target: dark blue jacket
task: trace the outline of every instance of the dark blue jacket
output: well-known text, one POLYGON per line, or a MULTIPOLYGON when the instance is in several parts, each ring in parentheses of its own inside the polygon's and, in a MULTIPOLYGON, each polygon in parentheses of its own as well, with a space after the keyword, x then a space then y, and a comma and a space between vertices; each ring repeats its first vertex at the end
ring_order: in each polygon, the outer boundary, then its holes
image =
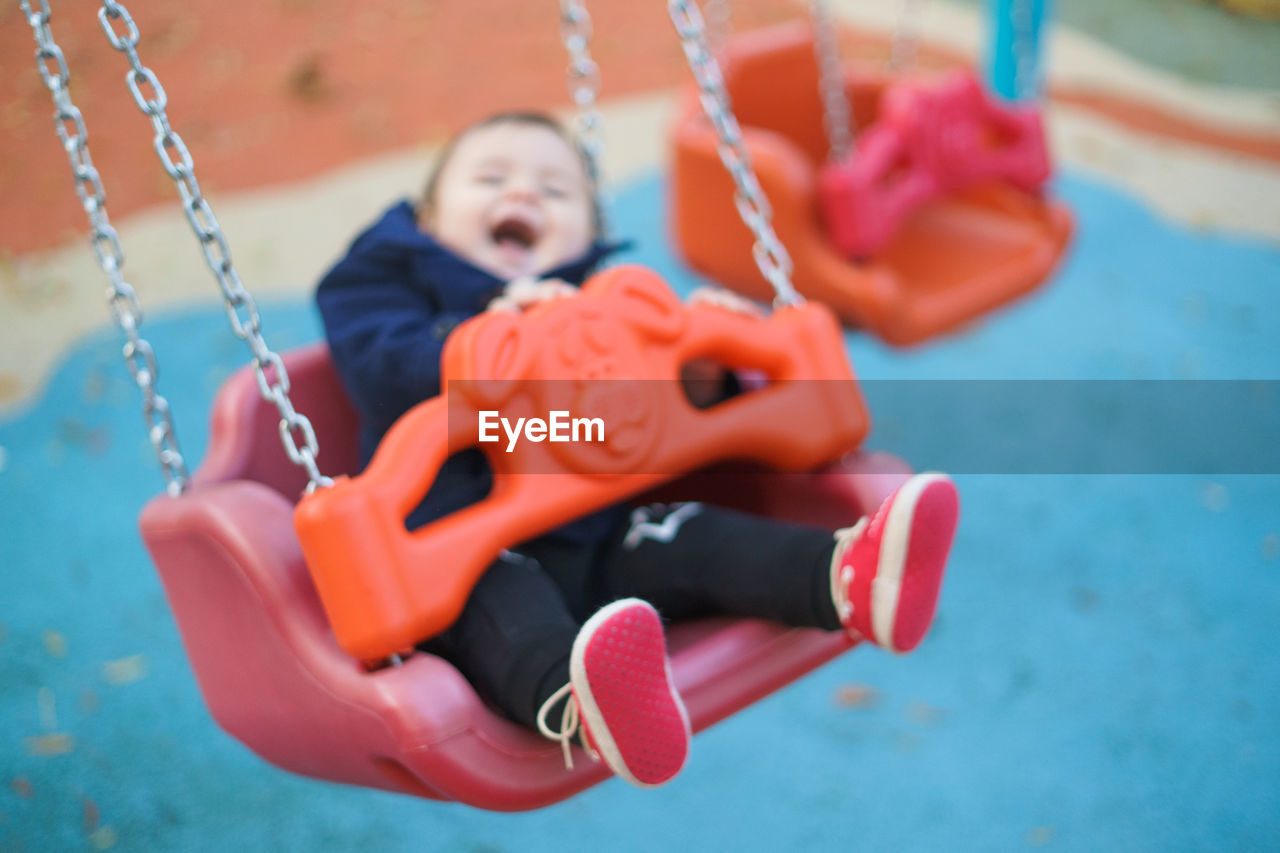
MULTIPOLYGON (((419 230, 414 209, 408 201, 400 201, 354 240, 347 253, 321 280, 316 297, 334 365, 360 416, 360 464, 363 469, 389 427, 414 405, 440 393, 440 356, 447 336, 461 322, 483 311, 504 286, 504 281, 467 262, 419 230)), ((488 493, 492 481, 482 454, 476 449, 453 456, 409 522, 411 529, 476 501, 488 493)), ((620 510, 606 510, 557 530, 559 537, 582 542, 598 541, 619 518, 620 510)), ((582 257, 545 274, 580 285, 603 258, 621 246, 597 243, 582 257)))

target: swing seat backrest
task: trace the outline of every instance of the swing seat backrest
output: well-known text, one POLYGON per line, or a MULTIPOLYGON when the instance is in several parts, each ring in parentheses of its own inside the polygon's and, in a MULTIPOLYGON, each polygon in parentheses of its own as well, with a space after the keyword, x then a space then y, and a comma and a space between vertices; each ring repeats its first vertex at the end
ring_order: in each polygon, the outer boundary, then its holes
POLYGON ((765 320, 708 306, 684 306, 659 277, 643 267, 624 265, 593 276, 577 297, 545 304, 524 314, 490 313, 471 319, 451 335, 442 359, 445 393, 410 410, 387 434, 366 471, 302 499, 296 517, 298 535, 340 645, 358 659, 379 660, 439 633, 455 621, 476 581, 501 552, 582 516, 626 500, 681 475, 726 459, 748 460, 791 471, 809 470, 853 450, 865 434, 869 420, 846 359, 839 324, 823 306, 803 305, 780 310, 765 320), (410 532, 405 518, 421 502, 448 457, 473 446, 484 450, 493 473, 493 490, 479 502, 410 532), (705 410, 693 407, 679 380, 681 366, 695 359, 710 359, 730 368, 758 371, 768 385, 705 410), (480 413, 512 423, 548 418, 556 410, 601 421, 599 441, 480 440, 480 413))
MULTIPOLYGON (((723 77, 753 167, 773 210, 773 226, 793 259, 795 287, 809 299, 824 302, 846 321, 894 344, 914 344, 955 329, 1030 291, 1045 281, 1064 251, 1071 231, 1071 219, 1066 207, 1008 181, 981 181, 945 194, 933 191, 930 173, 922 172, 899 190, 912 204, 888 239, 875 254, 854 261, 840 249, 822 222, 820 178, 828 153, 812 34, 806 23, 799 23, 735 34, 723 53, 723 77)), ((688 88, 672 125, 671 218, 676 244, 688 264, 719 283, 756 298, 768 299, 772 291, 752 260, 752 239, 734 203, 734 184, 720 161, 715 130, 704 116, 696 87, 688 88)), ((888 77, 874 70, 847 67, 845 73, 846 91, 859 135, 857 157, 869 135, 872 142, 894 86, 888 77)), ((873 156, 892 163, 892 145, 884 150, 873 156)), ((901 175, 890 167, 885 193, 901 175)))
MULTIPOLYGON (((415 654, 399 666, 369 671, 337 645, 309 574, 291 520, 305 478, 280 449, 276 408, 262 399, 248 367, 228 379, 215 400, 209 449, 190 489, 177 499, 158 495, 141 515, 142 535, 159 572, 197 682, 214 721, 264 759, 284 769, 311 777, 504 811, 533 809, 562 800, 608 777, 607 769, 579 752, 573 771, 566 771, 559 747, 489 711, 454 667, 430 654, 415 654)), ((668 635, 674 678, 689 709, 693 729, 700 731, 850 648, 844 635, 792 629, 761 621, 717 619, 673 626, 668 635)), ((902 461, 883 455, 854 454, 816 474, 783 474, 754 470, 708 472, 670 485, 671 493, 645 497, 706 500, 765 515, 835 528, 871 510, 910 473, 902 461)), ((355 471, 357 423, 322 344, 283 354, 297 408, 310 417, 321 439, 320 463, 331 476, 355 471)))
POLYGON ((1028 192, 1037 192, 1050 175, 1050 165, 1039 110, 1002 104, 989 97, 971 71, 957 70, 931 81, 895 83, 885 91, 876 121, 861 134, 850 157, 824 164, 819 179, 819 197, 826 227, 835 246, 849 258, 869 257, 889 243, 912 211, 928 202, 986 181, 1003 181, 1028 192))
POLYGON ((1040 110, 1036 105, 1006 103, 990 95, 972 71, 959 69, 927 82, 895 86, 885 94, 880 125, 899 129, 920 162, 934 175, 941 192, 953 192, 981 181, 994 180, 1006 181, 1028 192, 1038 191, 1052 174, 1040 110))

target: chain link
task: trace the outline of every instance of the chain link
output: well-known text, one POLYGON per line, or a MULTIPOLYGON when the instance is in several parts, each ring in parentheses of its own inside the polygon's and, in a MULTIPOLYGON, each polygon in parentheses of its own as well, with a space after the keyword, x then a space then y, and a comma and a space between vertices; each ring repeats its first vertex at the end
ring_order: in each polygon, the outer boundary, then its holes
POLYGON ((128 338, 122 348, 124 359, 143 397, 143 411, 148 437, 161 467, 168 494, 176 496, 184 491, 189 481, 187 467, 179 447, 168 401, 157 391, 158 368, 152 345, 138 334, 143 315, 135 292, 123 277, 124 255, 116 232, 109 221, 103 184, 90 156, 87 130, 81 111, 72 103, 69 92, 69 71, 63 52, 55 42, 49 25, 51 13, 47 0, 41 0, 37 12, 27 0, 20 0, 20 7, 33 31, 37 47, 35 54, 38 70, 53 99, 55 131, 68 156, 75 182, 75 190, 87 215, 91 231, 91 245, 95 258, 108 279, 107 301, 115 321, 128 338))
POLYGON ((720 66, 709 51, 703 20, 696 6, 684 0, 668 0, 668 11, 680 39, 689 65, 700 91, 700 103, 718 138, 718 152, 735 185, 735 202, 740 216, 754 237, 753 256, 762 274, 775 291, 775 306, 799 304, 804 301, 791 283, 792 261, 771 225, 772 211, 759 183, 742 140, 740 127, 731 109, 720 66))
POLYGON ((561 0, 561 38, 570 58, 567 72, 569 94, 576 107, 575 129, 578 140, 586 154, 597 196, 597 204, 602 211, 605 204, 603 185, 603 121, 597 105, 600 82, 599 67, 590 54, 590 44, 593 33, 591 18, 584 5, 578 0, 561 0))
POLYGON ((167 95, 157 76, 141 62, 137 50, 140 35, 138 27, 124 5, 113 0, 103 0, 97 15, 103 31, 112 47, 125 55, 131 67, 125 78, 137 107, 150 119, 155 132, 154 147, 167 175, 173 180, 189 224, 199 243, 206 262, 223 295, 228 321, 235 335, 246 343, 253 354, 253 366, 260 393, 279 410, 281 439, 290 460, 304 468, 309 478, 307 492, 333 484, 317 467, 318 444, 310 421, 294 409, 288 395, 289 379, 281 358, 269 348, 261 333, 261 319, 254 299, 244 287, 232 261, 229 245, 196 179, 192 158, 180 135, 171 127, 166 113, 167 95), (268 378, 268 368, 275 377, 268 378))
POLYGON ((853 126, 849 101, 845 89, 845 81, 839 54, 837 35, 825 0, 811 0, 810 6, 816 56, 819 72, 819 81, 824 117, 824 126, 828 141, 830 159, 839 162, 846 160, 853 149, 853 126))

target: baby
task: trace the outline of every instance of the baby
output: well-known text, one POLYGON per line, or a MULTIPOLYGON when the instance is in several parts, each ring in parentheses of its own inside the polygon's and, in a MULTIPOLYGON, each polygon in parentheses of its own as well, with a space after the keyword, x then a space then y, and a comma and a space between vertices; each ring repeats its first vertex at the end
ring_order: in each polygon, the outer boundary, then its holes
MULTIPOLYGON (((787 524, 697 503, 608 508, 502 554, 479 580, 456 624, 420 647, 452 661, 491 705, 565 747, 575 735, 619 776, 639 786, 657 786, 676 776, 687 758, 691 735, 687 713, 672 680, 661 622, 723 613, 849 633, 896 652, 910 651, 930 626, 958 514, 958 496, 949 478, 923 473, 909 480, 873 514, 838 532, 787 524)), ((361 417, 361 463, 366 464, 384 433, 408 408, 440 392, 440 353, 447 335, 462 321, 485 310, 521 311, 541 301, 572 297, 597 264, 620 246, 604 242, 591 169, 581 149, 555 121, 537 113, 502 113, 465 129, 446 147, 416 207, 402 200, 362 233, 319 285, 317 298, 335 366, 361 417)), ((408 523, 415 527, 483 498, 492 483, 482 455, 473 450, 452 457, 408 523)), ((732 310, 755 310, 751 304, 724 291, 702 291, 691 297, 732 310)), ((697 371, 701 387, 729 388, 703 364, 697 371)))

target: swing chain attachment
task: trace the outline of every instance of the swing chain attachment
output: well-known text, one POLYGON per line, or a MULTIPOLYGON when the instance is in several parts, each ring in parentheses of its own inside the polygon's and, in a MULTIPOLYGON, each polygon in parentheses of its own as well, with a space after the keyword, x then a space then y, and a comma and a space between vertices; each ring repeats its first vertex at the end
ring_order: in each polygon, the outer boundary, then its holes
POLYGON ((762 274, 775 291, 774 307, 799 304, 804 301, 791 282, 792 260, 771 226, 772 211, 750 162, 749 154, 743 143, 740 126, 732 111, 719 64, 709 50, 703 19, 696 5, 683 0, 668 0, 668 12, 679 36, 690 68, 701 93, 700 102, 718 137, 718 153, 736 186, 735 202, 740 216, 755 238, 753 256, 762 274))
POLYGON ((68 156, 75 182, 75 190, 87 215, 91 231, 90 242, 96 260, 108 279, 107 300, 115 321, 128 339, 123 347, 124 359, 143 397, 143 410, 148 435, 166 482, 166 493, 176 497, 185 490, 189 482, 187 467, 179 446, 169 403, 157 390, 158 366, 151 344, 140 335, 142 313, 134 288, 123 278, 124 255, 118 236, 107 215, 105 188, 90 155, 87 129, 82 113, 72 102, 69 91, 69 69, 63 52, 54 40, 49 24, 51 13, 47 0, 39 0, 39 11, 34 11, 28 0, 20 0, 20 7, 33 31, 37 47, 35 54, 38 70, 53 99, 55 131, 68 156))
POLYGON ((603 154, 602 119, 597 104, 600 81, 599 67, 590 54, 590 42, 593 34, 591 18, 584 5, 577 0, 561 0, 561 38, 570 58, 568 69, 569 93, 578 110, 575 120, 577 138, 587 156, 598 196, 602 191, 602 158, 603 154))
POLYGON ((295 410, 289 397, 290 383, 283 361, 267 344, 261 333, 261 319, 254 299, 243 285, 231 257, 229 244, 196 180, 193 160, 182 138, 171 126, 166 113, 167 95, 157 76, 139 60, 137 48, 141 33, 125 6, 114 0, 103 0, 97 14, 102 29, 113 49, 125 54, 131 67, 125 78, 136 105, 150 120, 155 131, 153 145, 164 169, 174 183, 182 201, 184 214, 200 245, 206 264, 216 280, 223 295, 227 317, 234 334, 248 345, 260 395, 275 405, 281 416, 279 427, 281 441, 290 460, 308 472, 307 494, 333 483, 319 471, 316 461, 318 445, 310 419, 295 410))
POLYGON ((845 84, 839 54, 836 32, 825 0, 811 0, 810 7, 825 127, 829 149, 829 158, 836 163, 847 159, 853 149, 853 131, 850 106, 845 90, 845 84))

